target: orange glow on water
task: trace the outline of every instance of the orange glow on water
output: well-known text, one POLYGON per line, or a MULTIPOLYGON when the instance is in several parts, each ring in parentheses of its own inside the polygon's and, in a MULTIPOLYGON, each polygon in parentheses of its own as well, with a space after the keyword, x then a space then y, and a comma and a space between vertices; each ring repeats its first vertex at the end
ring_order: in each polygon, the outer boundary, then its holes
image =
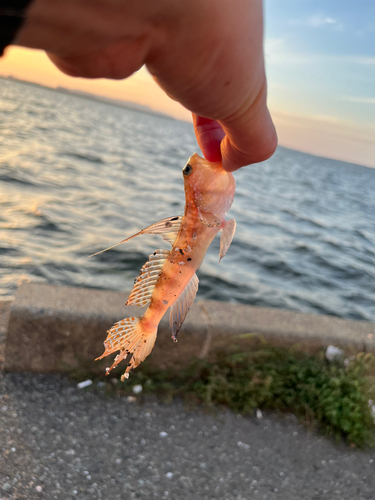
MULTIPOLYGON (((178 103, 172 100, 159 88, 145 68, 140 70, 130 78, 120 81, 101 79, 91 80, 70 77, 63 74, 53 65, 44 52, 16 47, 8 47, 5 52, 5 56, 0 59, 0 76, 12 76, 19 79, 55 88, 59 86, 72 90, 77 90, 109 98, 137 103, 182 120, 191 121, 191 114, 178 103)), ((330 158, 366 165, 375 168, 375 143, 373 139, 375 128, 356 123, 344 122, 337 119, 328 121, 326 116, 307 116, 302 112, 290 106, 281 99, 275 93, 272 102, 271 110, 278 132, 280 145, 330 158)))

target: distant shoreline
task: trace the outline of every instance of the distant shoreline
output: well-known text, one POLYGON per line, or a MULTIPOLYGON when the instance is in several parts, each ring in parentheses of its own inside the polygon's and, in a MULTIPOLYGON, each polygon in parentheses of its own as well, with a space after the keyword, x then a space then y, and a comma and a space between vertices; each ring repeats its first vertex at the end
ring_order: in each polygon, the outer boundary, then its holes
MULTIPOLYGON (((19 79, 12 76, 0 76, 0 79, 32 86, 38 88, 44 89, 60 93, 66 95, 82 98, 93 101, 111 105, 159 117, 176 121, 177 119, 164 113, 156 111, 147 106, 136 103, 114 99, 77 90, 73 90, 58 86, 59 87, 51 87, 28 81, 19 79)), ((177 121, 183 121, 182 119, 177 121)))

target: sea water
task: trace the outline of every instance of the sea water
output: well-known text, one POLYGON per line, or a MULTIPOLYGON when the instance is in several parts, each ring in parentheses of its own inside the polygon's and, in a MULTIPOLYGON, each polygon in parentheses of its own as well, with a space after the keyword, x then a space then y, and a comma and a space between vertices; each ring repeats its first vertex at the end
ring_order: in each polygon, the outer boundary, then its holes
MULTIPOLYGON (((183 213, 184 203, 182 169, 189 156, 197 149, 192 124, 77 97, 8 80, 0 80, 0 297, 13 296, 20 281, 29 280, 36 282, 124 291, 129 291, 148 255, 158 248, 169 248, 158 236, 143 235, 96 257, 89 258, 90 254, 116 243, 158 220, 183 213)), ((214 241, 198 274, 200 282, 198 294, 199 299, 210 299, 340 316, 345 318, 375 320, 375 170, 305 154, 280 147, 269 161, 242 169, 234 174, 237 184, 235 200, 227 218, 236 218, 237 230, 232 244, 222 263, 218 263, 219 237, 214 241)))

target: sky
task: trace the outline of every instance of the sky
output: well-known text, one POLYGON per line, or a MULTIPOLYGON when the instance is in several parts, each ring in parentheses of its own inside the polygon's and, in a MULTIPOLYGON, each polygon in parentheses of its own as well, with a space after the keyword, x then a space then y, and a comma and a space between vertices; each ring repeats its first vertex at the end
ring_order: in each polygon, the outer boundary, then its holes
POLYGON ((265 0, 266 35, 265 40, 266 66, 269 85, 269 105, 278 129, 280 142, 289 147, 348 161, 375 167, 375 0, 368 0, 265 0))
MULTIPOLYGON (((280 144, 300 151, 368 166, 375 168, 375 0, 265 0, 265 52, 268 83, 268 102, 278 133, 280 144)), ((0 62, 0 75, 15 77, 53 87, 60 86, 139 103, 183 120, 190 120, 190 113, 177 103, 168 98, 158 87, 144 68, 125 81, 113 81, 101 79, 94 81, 70 78, 60 73, 42 52, 10 47, 0 62)))

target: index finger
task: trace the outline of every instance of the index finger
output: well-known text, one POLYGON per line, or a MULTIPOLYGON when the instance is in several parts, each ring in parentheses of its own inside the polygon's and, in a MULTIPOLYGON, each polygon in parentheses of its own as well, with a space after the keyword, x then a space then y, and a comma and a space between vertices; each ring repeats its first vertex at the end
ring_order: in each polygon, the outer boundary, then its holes
POLYGON ((266 84, 265 81, 256 99, 249 105, 244 104, 240 110, 233 116, 221 121, 225 136, 221 142, 221 151, 223 168, 228 171, 233 171, 246 165, 257 163, 264 161, 271 157, 276 149, 278 140, 276 130, 274 125, 266 103, 266 84))
POLYGON ((217 162, 222 160, 221 149, 221 143, 225 135, 225 133, 219 122, 208 118, 204 118, 194 113, 192 114, 196 138, 200 148, 204 156, 208 161, 217 162))

